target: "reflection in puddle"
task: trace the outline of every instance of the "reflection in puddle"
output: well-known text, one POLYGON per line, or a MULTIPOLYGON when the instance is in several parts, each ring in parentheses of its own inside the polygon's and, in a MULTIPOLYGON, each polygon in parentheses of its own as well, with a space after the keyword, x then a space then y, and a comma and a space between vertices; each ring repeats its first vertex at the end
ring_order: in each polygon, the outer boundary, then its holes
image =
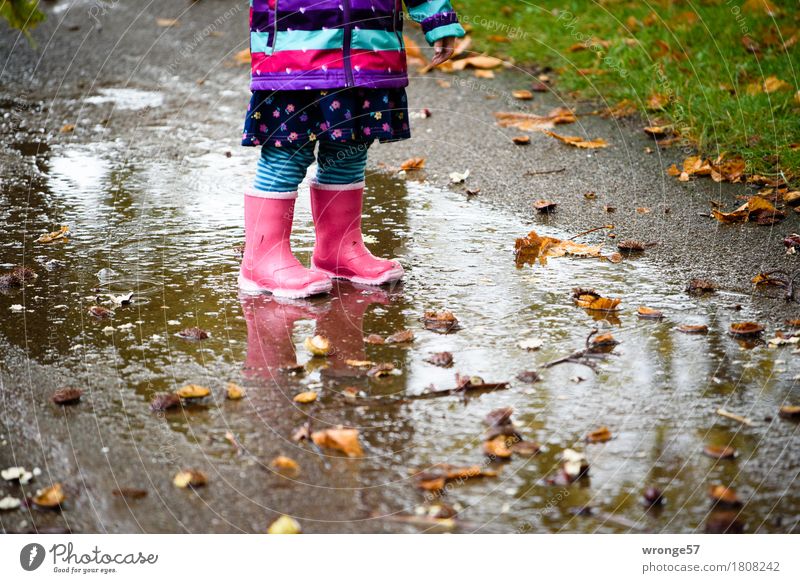
MULTIPOLYGON (((797 516, 800 498, 786 488, 795 480, 797 461, 786 456, 796 426, 771 417, 792 387, 798 371, 785 348, 743 347, 726 335, 729 322, 758 318, 746 297, 723 293, 701 299, 686 295, 683 283, 649 254, 619 264, 552 258, 546 267, 515 269, 512 252, 514 239, 534 228, 542 235, 566 236, 548 225, 531 224, 455 194, 379 173, 368 177, 365 230, 377 255, 399 257, 409 273, 402 285, 378 291, 339 283, 329 297, 303 302, 280 301, 269 296, 239 297, 235 285, 241 227, 240 193, 248 181, 250 163, 218 154, 201 155, 192 174, 159 161, 129 160, 109 147, 46 151, 49 188, 5 212, 11 224, 22 224, 28 211, 30 229, 41 231, 66 223, 76 235, 68 244, 31 247, 32 236, 24 236, 25 252, 65 263, 63 269, 45 272, 24 291, 0 295, 4 337, 38 361, 69 372, 112 375, 119 392, 98 395, 94 414, 106 427, 117 427, 144 452, 157 451, 166 440, 198 451, 225 479, 206 493, 212 512, 225 517, 221 527, 249 529, 260 508, 277 508, 309 521, 308 530, 417 530, 414 526, 370 517, 413 512, 424 500, 406 471, 436 463, 483 464, 481 419, 492 409, 512 406, 520 434, 545 446, 540 456, 489 464, 500 477, 466 482, 447 493, 447 503, 461 506, 465 531, 703 531, 709 508, 706 491, 714 483, 733 484, 747 502, 740 520, 747 531, 786 531, 781 516, 797 516), (241 403, 211 402, 155 419, 147 407, 152 395, 192 381, 220 390, 228 380, 244 384, 249 398, 241 403), (314 429, 339 424, 360 428, 366 459, 348 460, 290 441, 291 433, 310 418, 314 429), (540 383, 515 381, 517 374, 582 348, 591 328, 610 333, 621 343, 596 371, 570 363, 542 370, 540 383), (510 389, 469 398, 401 399, 430 387, 455 387, 455 371, 511 383, 510 389), (568 446, 585 452, 591 465, 589 478, 565 488, 544 482, 568 446), (617 318, 601 317, 573 306, 571 289, 591 286, 606 296, 623 298, 617 318), (452 309, 464 329, 447 336, 424 330, 419 318, 426 309, 452 309), (132 304, 116 306, 110 322, 92 322, 85 310, 108 294, 134 293, 132 304), (301 477, 292 482, 267 470, 270 458, 289 452, 303 467, 301 477), (329 337, 336 352, 327 359, 311 357, 302 347, 304 338, 318 334, 329 337), (410 327, 417 339, 408 345, 365 345, 367 334, 386 336, 410 327), (400 373, 374 379, 348 361, 392 362, 400 373), (706 444, 735 446, 739 458, 717 462, 701 455, 706 444), (657 510, 645 510, 640 499, 647 486, 663 490, 669 503, 657 510), (175 333, 192 325, 208 330, 210 338, 198 343, 176 338, 175 333), (604 444, 584 444, 585 434, 608 425, 615 438, 604 444), (446 369, 424 362, 431 352, 453 352, 454 367, 446 369), (643 321, 635 315, 640 304, 665 312, 664 321, 643 321), (706 323, 708 335, 684 335, 674 329, 682 323, 706 323), (320 396, 310 407, 292 402, 293 395, 311 388, 320 396), (746 427, 715 414, 720 407, 755 420, 746 427), (518 342, 530 338, 542 339, 541 349, 529 353, 518 342), (233 433, 246 454, 232 454, 227 433, 233 433), (25 314, 10 312, 10 305, 25 303, 25 314), (115 276, 101 281, 96 274, 106 269, 115 276), (596 513, 574 511, 588 506, 596 513)), ((293 246, 306 263, 314 242, 306 191, 299 200, 293 246)), ((19 264, 22 237, 0 246, 0 263, 19 264)), ((101 462, 83 460, 82 473, 100 472, 101 462)), ((77 521, 86 508, 77 502, 71 512, 77 521)), ((177 529, 162 518, 158 528, 177 529)))
POLYGON ((160 107, 164 101, 163 95, 157 92, 140 90, 133 88, 115 88, 98 89, 98 95, 89 96, 83 99, 82 103, 97 105, 109 103, 113 103, 115 108, 120 110, 133 111, 142 110, 148 108, 160 107))

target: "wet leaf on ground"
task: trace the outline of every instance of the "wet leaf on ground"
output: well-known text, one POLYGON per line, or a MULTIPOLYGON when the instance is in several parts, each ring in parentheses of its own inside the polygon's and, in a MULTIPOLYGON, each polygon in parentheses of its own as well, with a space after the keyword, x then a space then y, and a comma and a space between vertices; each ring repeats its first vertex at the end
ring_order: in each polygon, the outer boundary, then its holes
POLYGON ((163 411, 180 406, 180 397, 173 393, 161 393, 155 395, 151 401, 150 406, 151 410, 155 412, 163 411))
POLYGON ((208 482, 207 476, 202 471, 191 469, 179 471, 173 478, 173 484, 179 488, 186 488, 190 487, 194 488, 206 486, 208 482))
POLYGON ((541 452, 541 447, 538 443, 530 441, 526 441, 518 441, 514 443, 510 446, 513 453, 524 456, 532 456, 536 455, 541 452))
POLYGON ((596 138, 592 140, 587 140, 577 136, 565 136, 549 131, 545 130, 544 133, 568 145, 582 149, 591 149, 604 148, 608 146, 608 144, 603 138, 596 138))
POLYGON ((442 490, 447 482, 457 481, 462 482, 471 479, 487 477, 496 477, 498 473, 492 470, 485 469, 478 465, 461 467, 444 463, 434 465, 422 471, 416 472, 412 472, 415 478, 417 487, 427 491, 437 491, 442 490))
POLYGON ((764 326, 756 322, 749 322, 732 323, 729 328, 729 333, 734 336, 755 336, 760 334, 765 330, 764 326))
POLYGON ((61 483, 56 483, 49 487, 38 491, 32 500, 35 505, 40 507, 53 509, 61 506, 66 498, 61 483))
POLYGON ((779 416, 782 418, 796 420, 800 419, 800 406, 796 405, 782 405, 779 410, 779 416))
POLYGON ((245 397, 245 392, 243 388, 236 384, 232 382, 228 382, 226 389, 226 398, 230 400, 239 400, 245 397))
POLYGON ((175 391, 175 394, 182 399, 199 399, 207 397, 211 394, 210 388, 195 384, 188 384, 175 391))
POLYGON ((609 428, 605 426, 601 427, 588 433, 585 440, 589 443, 601 443, 609 441, 612 439, 612 434, 609 428))
POLYGON ((292 517, 286 515, 282 515, 270 525, 267 530, 268 534, 286 535, 301 534, 302 530, 301 525, 292 517))
POLYGON ((555 211, 558 204, 556 202, 544 199, 539 199, 541 200, 537 200, 533 203, 533 207, 537 212, 545 214, 551 213, 555 211))
POLYGON ((314 356, 323 357, 330 355, 332 351, 332 347, 328 338, 320 335, 306 338, 304 342, 304 346, 309 353, 314 356))
POLYGON ((452 353, 444 351, 445 352, 432 353, 424 360, 429 363, 433 365, 445 368, 452 366, 454 360, 452 353))
POLYGON ((145 498, 148 494, 147 490, 135 488, 120 488, 112 491, 112 495, 114 496, 131 500, 135 500, 145 498))
POLYGON ((638 317, 642 319, 650 319, 659 320, 663 318, 663 312, 656 309, 651 308, 644 306, 640 306, 637 311, 638 317))
POLYGON ((385 344, 385 339, 381 336, 377 334, 371 334, 364 338, 365 343, 377 345, 385 344))
POLYGON ((707 456, 716 459, 732 459, 737 456, 737 452, 735 448, 728 446, 705 445, 703 452, 707 456))
POLYGON ((406 329, 388 336, 385 340, 385 344, 397 344, 408 343, 412 342, 415 338, 414 332, 410 329, 406 329))
POLYGON ((469 67, 472 68, 484 70, 494 69, 503 65, 503 60, 499 58, 486 55, 477 55, 457 60, 452 62, 452 70, 457 71, 462 71, 469 67))
POLYGON ((581 288, 574 288, 572 297, 576 305, 585 309, 596 311, 609 312, 618 310, 622 299, 616 298, 605 298, 593 289, 581 288))
POLYGON ((552 110, 545 116, 521 112, 497 112, 494 114, 500 127, 511 127, 525 131, 535 131, 554 127, 555 125, 573 123, 578 120, 572 110, 563 107, 559 107, 552 110))
POLYGON ((61 226, 59 230, 49 233, 41 235, 35 242, 40 243, 50 243, 56 241, 65 241, 69 237, 70 233, 68 226, 61 226))
POLYGON ((395 368, 394 363, 384 362, 376 365, 367 371, 367 376, 374 378, 379 378, 393 374, 394 374, 395 368))
POLYGON ((526 145, 530 144, 531 140, 530 136, 525 136, 521 135, 519 136, 515 136, 511 138, 513 143, 516 145, 526 145))
POLYGON ((508 447, 507 436, 503 435, 500 435, 484 442, 483 447, 484 454, 493 459, 510 459, 512 455, 512 450, 508 447))
POLYGON ((318 446, 332 449, 340 451, 352 458, 363 456, 363 450, 359 440, 359 431, 356 429, 341 427, 312 432, 311 437, 312 441, 318 446))
POLYGON ((425 158, 419 157, 415 157, 409 159, 405 161, 400 165, 400 169, 405 171, 409 171, 420 170, 424 168, 425 164, 425 158))
POLYGON ((533 383, 538 382, 541 378, 540 374, 536 371, 530 370, 528 371, 523 371, 517 374, 516 378, 520 381, 526 383, 533 383))
POLYGON ((296 474, 299 470, 299 464, 293 459, 283 455, 279 455, 273 459, 270 463, 271 467, 281 471, 296 474))
POLYGON ((348 366, 356 368, 368 368, 374 366, 375 362, 367 360, 346 359, 344 363, 348 366))
POLYGON ((546 265, 548 258, 562 257, 566 255, 571 255, 577 257, 584 257, 607 259, 603 255, 601 250, 602 246, 592 246, 546 236, 539 236, 535 231, 531 231, 526 237, 515 239, 515 261, 518 268, 524 265, 534 265, 537 261, 542 265, 546 265))
POLYGON ((512 96, 516 99, 525 101, 527 100, 531 100, 535 97, 532 91, 524 89, 520 89, 518 90, 512 90, 512 96))
POLYGON ((113 311, 109 309, 102 306, 94 305, 96 306, 91 306, 88 310, 89 315, 95 318, 100 319, 107 319, 113 316, 113 311))
POLYGON ((317 400, 318 393, 314 391, 306 391, 298 394, 293 397, 293 401, 300 404, 307 404, 312 403, 317 400))
POLYGON ((178 332, 178 336, 185 339, 197 341, 206 339, 210 336, 206 331, 198 327, 190 327, 178 332))
POLYGON ((711 209, 712 216, 720 222, 728 224, 745 222, 749 220, 755 221, 761 224, 772 224, 772 222, 777 222, 785 218, 785 214, 777 209, 767 200, 760 196, 751 196, 748 201, 733 211, 726 213, 720 211, 716 209, 711 209))
POLYGON ((700 325, 683 324, 677 327, 677 331, 688 334, 704 334, 708 332, 708 326, 700 324, 700 325))
POLYGON ((60 405, 68 405, 75 404, 79 402, 83 393, 81 389, 68 387, 59 389, 51 396, 53 402, 60 405))
POLYGON ((707 279, 695 278, 688 283, 686 291, 691 294, 698 295, 717 292, 717 285, 713 282, 707 279))
POLYGON ((617 243, 618 250, 622 253, 628 254, 632 254, 644 252, 647 248, 655 246, 658 243, 649 242, 645 242, 634 240, 622 240, 617 243))
POLYGON ((440 311, 428 310, 423 314, 423 322, 426 329, 438 332, 448 332, 455 331, 460 329, 459 321, 451 311, 445 310, 440 311))
POLYGON ((731 488, 720 485, 714 485, 709 490, 709 496, 713 502, 720 506, 737 507, 742 506, 742 503, 735 491, 731 488))

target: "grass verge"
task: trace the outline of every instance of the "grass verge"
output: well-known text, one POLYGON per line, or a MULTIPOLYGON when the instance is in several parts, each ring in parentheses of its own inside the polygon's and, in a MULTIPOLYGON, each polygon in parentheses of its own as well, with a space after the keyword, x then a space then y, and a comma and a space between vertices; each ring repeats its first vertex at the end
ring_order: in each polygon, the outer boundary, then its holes
POLYGON ((790 180, 800 180, 800 10, 796 0, 595 0, 452 0, 474 40, 472 49, 513 60, 518 67, 549 66, 557 72, 556 91, 571 92, 576 98, 598 100, 611 107, 623 103, 651 116, 665 119, 704 156, 715 157, 723 152, 745 158, 748 173, 772 176, 782 173, 790 180))

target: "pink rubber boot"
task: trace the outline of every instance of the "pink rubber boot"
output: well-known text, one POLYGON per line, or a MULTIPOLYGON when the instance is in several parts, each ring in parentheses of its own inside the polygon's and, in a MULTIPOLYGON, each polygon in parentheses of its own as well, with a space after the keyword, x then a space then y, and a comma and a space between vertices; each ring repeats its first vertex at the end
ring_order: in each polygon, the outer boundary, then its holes
POLYGON ((297 192, 291 193, 279 193, 283 198, 266 198, 249 193, 245 194, 245 248, 238 281, 239 287, 242 291, 250 293, 271 292, 274 296, 290 298, 302 298, 330 291, 332 284, 328 276, 306 269, 293 255, 290 245, 290 238, 297 192))
POLYGON ((360 284, 379 285, 400 280, 405 272, 397 261, 380 259, 373 256, 364 244, 361 231, 363 183, 348 185, 331 185, 311 183, 311 208, 316 231, 316 241, 312 261, 312 269, 333 278, 344 279, 360 284))

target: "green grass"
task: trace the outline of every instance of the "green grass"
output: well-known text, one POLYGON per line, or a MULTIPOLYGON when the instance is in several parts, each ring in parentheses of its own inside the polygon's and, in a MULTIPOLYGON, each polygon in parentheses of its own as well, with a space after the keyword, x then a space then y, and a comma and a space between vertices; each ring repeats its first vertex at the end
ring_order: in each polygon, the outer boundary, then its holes
POLYGON ((637 109, 646 113, 648 97, 654 94, 670 97, 670 103, 663 111, 647 113, 652 118, 661 117, 673 125, 700 153, 714 158, 722 152, 744 156, 749 172, 771 175, 781 171, 794 180, 800 179, 800 43, 800 9, 796 0, 768 0, 780 13, 770 17, 761 0, 598 0, 452 0, 466 24, 471 25, 472 49, 511 59, 520 67, 549 66, 556 70, 555 90, 583 99, 592 99, 611 106, 628 99, 637 109), (750 94, 747 86, 756 86, 773 75, 788 85, 771 93, 750 94), (742 38, 745 34, 761 48, 757 55, 746 50, 742 38), (594 38, 588 51, 570 51, 571 46, 594 38), (795 34, 796 43, 787 49, 782 44, 795 34))

